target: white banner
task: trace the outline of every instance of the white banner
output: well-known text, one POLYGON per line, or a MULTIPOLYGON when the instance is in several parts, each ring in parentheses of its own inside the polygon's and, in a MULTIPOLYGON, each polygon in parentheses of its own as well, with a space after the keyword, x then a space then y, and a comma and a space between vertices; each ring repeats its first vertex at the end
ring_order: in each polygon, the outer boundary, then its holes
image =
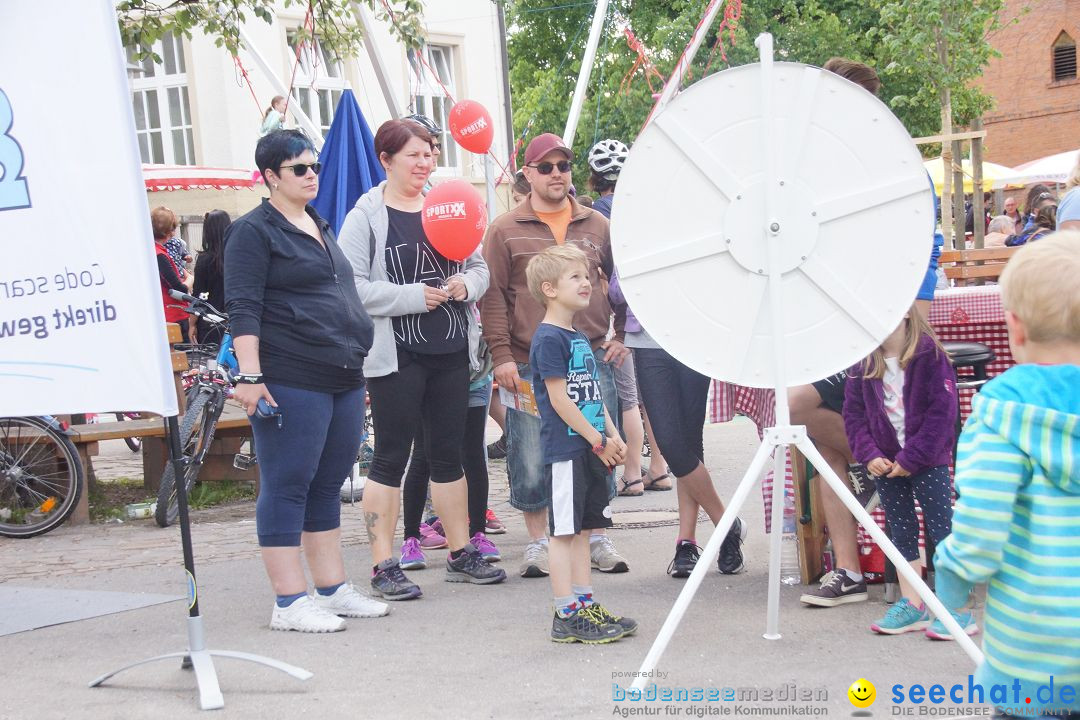
POLYGON ((108 0, 59 0, 52 2, 0 2, 0 23, 5 39, 0 45, 0 416, 117 411, 148 411, 170 416, 177 412, 164 320, 164 313, 123 54, 113 4, 108 0))

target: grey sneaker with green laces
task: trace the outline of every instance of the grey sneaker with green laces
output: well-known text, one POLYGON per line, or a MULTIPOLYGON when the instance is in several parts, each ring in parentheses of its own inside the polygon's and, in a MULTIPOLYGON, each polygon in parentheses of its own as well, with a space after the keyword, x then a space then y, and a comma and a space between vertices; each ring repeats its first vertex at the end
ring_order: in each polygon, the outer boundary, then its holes
POLYGON ((589 612, 596 620, 599 624, 612 624, 617 625, 622 628, 624 637, 634 634, 638 627, 637 621, 627 617, 615 615, 598 603, 594 603, 583 610, 585 612, 589 612))
POLYGON ((613 642, 624 636, 624 629, 619 625, 599 622, 595 613, 587 612, 592 608, 584 608, 564 618, 556 611, 553 617, 551 636, 552 642, 567 643, 579 642, 587 644, 600 644, 613 642))

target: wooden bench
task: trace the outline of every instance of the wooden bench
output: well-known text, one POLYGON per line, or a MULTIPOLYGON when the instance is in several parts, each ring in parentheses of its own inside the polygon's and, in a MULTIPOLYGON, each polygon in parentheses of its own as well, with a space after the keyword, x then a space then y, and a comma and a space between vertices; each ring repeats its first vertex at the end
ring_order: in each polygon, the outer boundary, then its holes
MULTIPOLYGON (((142 439, 142 458, 144 486, 149 493, 156 495, 168 453, 164 420, 158 415, 136 420, 99 423, 79 423, 76 415, 70 428, 70 438, 78 450, 85 483, 79 504, 68 521, 73 524, 89 522, 88 487, 94 480, 90 476, 92 467, 91 458, 99 454, 99 443, 108 440, 137 437, 142 439)), ((200 475, 200 480, 258 480, 257 466, 249 471, 240 471, 233 467, 232 461, 244 439, 250 436, 250 424, 247 415, 239 405, 231 401, 227 401, 218 422, 214 441, 200 475)), ((180 416, 185 411, 186 399, 183 389, 182 374, 188 370, 187 353, 180 351, 171 351, 171 363, 180 416)), ((179 325, 171 323, 167 325, 169 346, 183 341, 179 325)))
POLYGON ((795 507, 796 533, 799 550, 799 560, 801 581, 803 585, 811 584, 821 576, 824 571, 822 559, 827 540, 823 508, 819 493, 814 489, 816 471, 798 449, 792 446, 790 448, 795 507))
POLYGON ((943 251, 939 259, 939 264, 943 269, 947 278, 954 281, 957 286, 973 285, 977 280, 997 280, 1011 256, 1020 248, 1018 247, 995 248, 943 251))

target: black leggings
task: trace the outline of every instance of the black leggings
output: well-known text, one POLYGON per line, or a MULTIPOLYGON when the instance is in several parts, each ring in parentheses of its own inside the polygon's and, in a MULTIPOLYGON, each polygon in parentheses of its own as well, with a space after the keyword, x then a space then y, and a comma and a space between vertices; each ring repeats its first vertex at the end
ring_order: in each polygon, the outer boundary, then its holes
MULTIPOLYGON (((484 532, 486 527, 486 514, 489 486, 485 438, 488 407, 468 407, 465 429, 462 456, 468 496, 469 532, 470 537, 479 532, 484 532)), ((424 447, 423 432, 419 431, 415 440, 411 460, 403 488, 403 508, 404 538, 420 538, 419 528, 425 505, 429 475, 429 467, 424 447)))
POLYGON ((461 458, 468 398, 469 370, 467 350, 453 355, 423 356, 398 350, 398 371, 390 375, 368 379, 368 392, 371 399, 372 418, 375 441, 374 457, 368 479, 385 486, 400 487, 418 429, 423 432, 432 483, 456 482, 463 474, 461 458))

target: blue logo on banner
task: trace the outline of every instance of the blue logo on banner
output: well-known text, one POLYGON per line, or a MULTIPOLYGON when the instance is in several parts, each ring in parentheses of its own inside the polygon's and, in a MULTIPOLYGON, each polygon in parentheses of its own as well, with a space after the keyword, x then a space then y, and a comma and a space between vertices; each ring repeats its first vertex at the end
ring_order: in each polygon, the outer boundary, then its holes
POLYGON ((27 182, 21 175, 24 163, 22 148, 16 140, 8 134, 13 127, 14 117, 11 105, 5 93, 0 88, 0 170, 3 174, 0 178, 0 211, 30 207, 30 202, 27 182))

